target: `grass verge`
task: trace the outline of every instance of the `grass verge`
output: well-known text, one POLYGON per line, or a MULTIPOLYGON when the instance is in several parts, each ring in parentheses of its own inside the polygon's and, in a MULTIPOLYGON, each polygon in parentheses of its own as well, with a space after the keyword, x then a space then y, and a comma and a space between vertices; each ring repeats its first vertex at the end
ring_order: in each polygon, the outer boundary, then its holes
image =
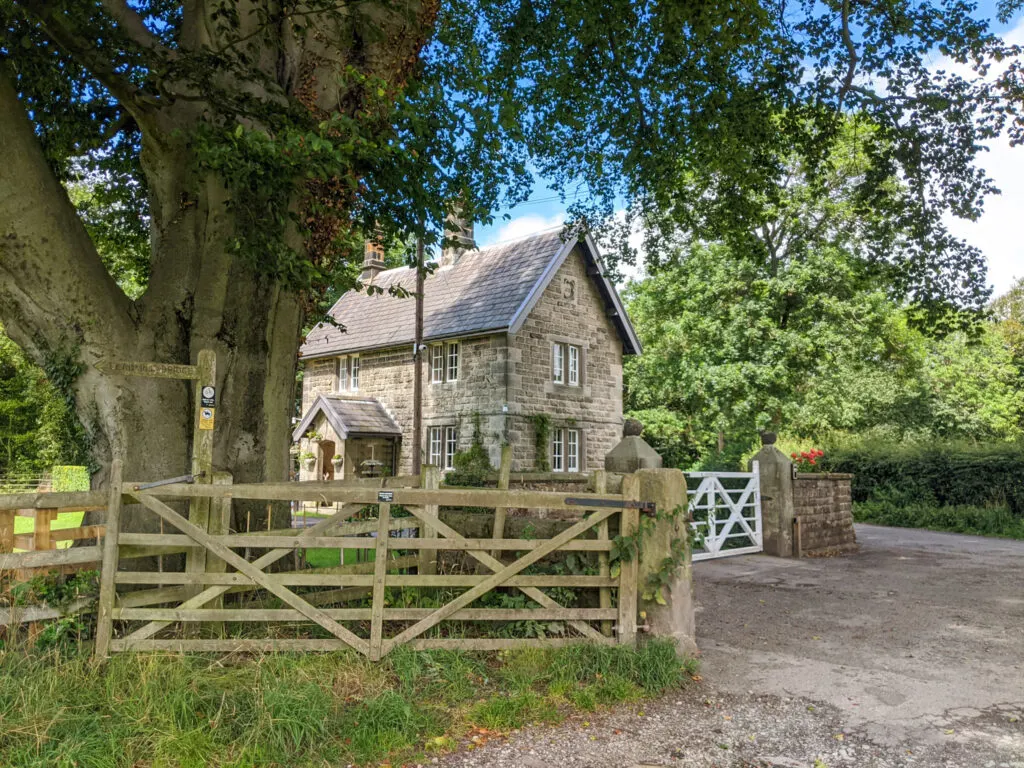
POLYGON ((3 766, 84 766, 108 768, 135 766, 226 767, 342 765, 417 761, 432 752, 449 750, 474 731, 506 731, 537 722, 559 722, 568 712, 654 696, 681 685, 696 670, 692 662, 679 660, 671 643, 654 641, 637 650, 589 645, 488 654, 398 649, 377 665, 354 653, 230 657, 124 654, 96 666, 84 653, 28 654, 14 650, 0 653, 0 751, 3 766))
POLYGON ((993 536, 1017 539, 1024 539, 1024 517, 1015 515, 1005 506, 938 505, 926 503, 908 503, 896 504, 886 500, 871 500, 854 504, 853 509, 855 521, 890 526, 916 528, 985 536, 993 536))

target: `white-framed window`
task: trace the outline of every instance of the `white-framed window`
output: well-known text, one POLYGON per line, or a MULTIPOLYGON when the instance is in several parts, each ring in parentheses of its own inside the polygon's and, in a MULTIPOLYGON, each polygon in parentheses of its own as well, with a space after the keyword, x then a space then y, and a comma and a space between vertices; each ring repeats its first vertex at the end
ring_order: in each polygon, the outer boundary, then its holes
POLYGON ((459 366, 460 344, 457 340, 447 344, 447 381, 457 381, 459 374, 459 366))
POLYGON ((551 458, 551 471, 556 472, 582 472, 581 445, 581 431, 576 428, 557 428, 552 431, 551 458))
POLYGON ((357 392, 359 388, 359 383, 360 361, 359 355, 346 355, 338 358, 337 365, 337 388, 339 392, 357 392))
POLYGON ((440 467, 441 463, 443 442, 443 427, 430 427, 428 431, 428 454, 427 463, 436 467, 440 467))
POLYGON ((443 344, 430 346, 431 358, 431 363, 430 367, 431 373, 431 383, 441 383, 444 381, 445 367, 445 352, 443 344))
POLYGON ((432 384, 457 381, 460 373, 460 364, 461 344, 458 340, 445 343, 439 343, 430 346, 430 380, 432 384))
POLYGON ((566 429, 566 472, 580 472, 580 438, 578 429, 566 429))
POLYGON ((359 388, 360 364, 360 359, 358 355, 351 355, 349 358, 349 391, 356 392, 359 388))
POLYGON ((457 450, 457 431, 455 426, 445 427, 445 444, 444 465, 442 469, 449 470, 454 468, 454 457, 457 450))
POLYGON ((454 468, 454 457, 457 450, 458 435, 456 426, 433 426, 428 429, 427 463, 444 470, 450 470, 454 468))
POLYGON ((554 342, 552 346, 552 381, 557 384, 565 384, 569 386, 581 386, 582 350, 580 346, 561 342, 554 342))

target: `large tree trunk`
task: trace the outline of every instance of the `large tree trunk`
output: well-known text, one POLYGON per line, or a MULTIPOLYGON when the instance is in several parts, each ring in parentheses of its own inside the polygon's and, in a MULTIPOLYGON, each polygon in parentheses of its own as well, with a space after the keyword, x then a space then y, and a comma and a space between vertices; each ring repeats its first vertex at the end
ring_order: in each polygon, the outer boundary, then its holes
MULTIPOLYGON (((100 468, 93 481, 102 488, 111 459, 121 458, 127 480, 151 481, 190 472, 194 406, 191 382, 102 374, 94 365, 101 360, 194 363, 200 349, 213 349, 217 356, 218 393, 213 466, 231 471, 237 483, 287 479, 290 417, 294 401, 295 365, 301 321, 300 297, 239 264, 225 252, 225 234, 232 226, 224 217, 223 194, 214 182, 198 185, 205 192, 188 205, 166 202, 187 180, 177 171, 190 165, 185 146, 163 147, 149 155, 167 169, 164 198, 154 189, 154 289, 137 302, 129 301, 106 272, 65 193, 47 166, 29 121, 7 78, 0 77, 0 201, 0 312, 9 335, 55 378, 55 385, 73 387, 77 411, 89 437, 94 461, 100 468)), ((125 512, 125 530, 152 530, 159 526, 155 516, 137 507, 125 512)))

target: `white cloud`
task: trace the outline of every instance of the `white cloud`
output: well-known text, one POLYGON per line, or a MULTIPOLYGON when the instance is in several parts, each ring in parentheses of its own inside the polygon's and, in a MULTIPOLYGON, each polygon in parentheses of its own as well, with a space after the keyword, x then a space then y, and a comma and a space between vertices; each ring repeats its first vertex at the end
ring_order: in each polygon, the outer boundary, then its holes
POLYGON ((482 247, 503 242, 524 238, 542 231, 552 230, 565 225, 564 212, 560 212, 547 216, 536 214, 527 214, 515 217, 503 224, 495 228, 488 228, 478 239, 478 246, 482 247))

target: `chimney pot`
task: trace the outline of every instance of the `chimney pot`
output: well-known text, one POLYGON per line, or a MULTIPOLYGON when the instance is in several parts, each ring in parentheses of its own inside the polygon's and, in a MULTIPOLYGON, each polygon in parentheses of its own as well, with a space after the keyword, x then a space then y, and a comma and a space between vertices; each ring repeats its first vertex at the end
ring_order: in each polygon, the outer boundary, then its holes
POLYGON ((371 283, 378 274, 385 269, 383 245, 379 241, 371 239, 366 239, 364 247, 364 255, 363 268, 359 278, 362 283, 371 283))
POLYGON ((444 238, 451 243, 442 249, 441 266, 454 266, 465 252, 475 248, 474 231, 473 223, 463 216, 463 209, 460 205, 449 213, 445 220, 444 238))

